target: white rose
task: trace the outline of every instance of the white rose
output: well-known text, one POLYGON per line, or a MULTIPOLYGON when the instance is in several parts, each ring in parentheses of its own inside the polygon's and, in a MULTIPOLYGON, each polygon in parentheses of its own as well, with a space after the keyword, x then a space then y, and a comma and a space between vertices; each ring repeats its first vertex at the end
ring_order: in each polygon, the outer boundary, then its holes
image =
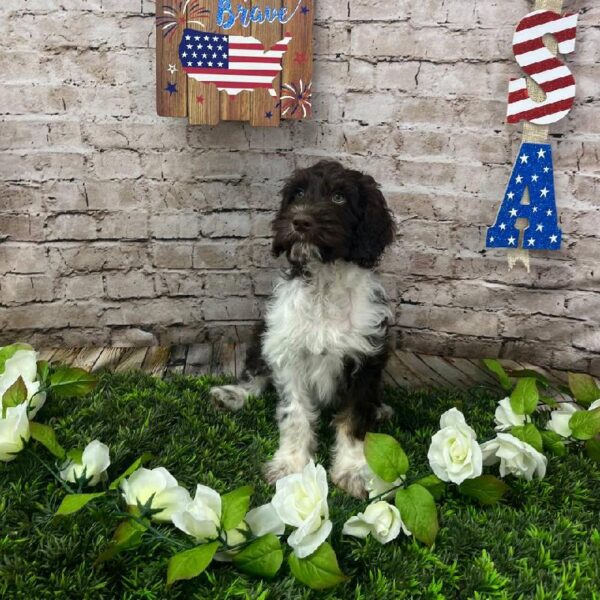
POLYGON ((495 412, 496 431, 505 431, 514 426, 521 426, 530 421, 530 418, 526 415, 521 415, 514 412, 511 405, 509 396, 499 401, 499 402, 495 412))
POLYGON ((218 537, 218 528, 220 524, 222 507, 221 497, 217 492, 210 487, 199 484, 198 483, 194 500, 190 500, 181 511, 173 514, 172 519, 175 526, 194 538, 199 543, 214 539, 218 537))
POLYGON ((0 400, 6 391, 21 377, 27 389, 27 400, 29 404, 28 418, 33 419, 46 400, 46 393, 37 394, 40 387, 40 382, 36 381, 37 377, 37 353, 33 350, 24 350, 19 350, 10 358, 5 363, 5 370, 0 376, 0 400))
MULTIPOLYGON (((231 547, 238 546, 247 540, 245 533, 248 531, 248 525, 242 521, 237 527, 226 531, 224 535, 227 545, 231 547)), ((231 562, 236 554, 240 551, 241 548, 235 548, 230 550, 222 550, 214 555, 215 560, 223 562, 231 562)))
POLYGON ((247 514, 245 520, 253 534, 258 537, 271 533, 277 535, 282 535, 285 530, 285 524, 279 517, 271 502, 250 510, 247 514))
POLYGON ((405 477, 401 476, 393 482, 387 482, 374 473, 368 465, 365 465, 362 470, 362 475, 365 481, 365 485, 370 499, 377 497, 384 499, 391 497, 395 491, 404 481, 405 477))
POLYGON ((181 512, 191 500, 188 491, 179 486, 175 478, 163 467, 151 469, 140 468, 121 483, 122 492, 126 503, 130 506, 145 505, 151 498, 151 508, 156 510, 163 509, 155 514, 151 517, 158 521, 170 521, 174 513, 181 512))
POLYGON ((98 440, 94 440, 87 445, 83 451, 81 465, 72 460, 69 460, 63 464, 60 474, 61 478, 66 481, 76 483, 78 479, 84 477, 88 479, 87 485, 92 486, 97 485, 110 464, 109 448, 98 440))
POLYGON ((590 406, 588 410, 593 410, 597 408, 600 408, 600 399, 596 400, 590 405, 590 406))
POLYGON ((569 422, 573 414, 580 409, 573 403, 564 402, 559 404, 559 408, 552 411, 550 419, 546 425, 547 429, 556 433, 563 437, 567 438, 572 435, 572 431, 569 426, 569 422))
POLYGON ((406 535, 412 535, 402 521, 398 510, 395 506, 383 501, 377 501, 366 508, 365 512, 349 518, 344 525, 341 533, 361 538, 366 538, 370 533, 380 544, 385 544, 395 539, 399 535, 401 528, 406 535))
POLYGON ((304 468, 302 472, 285 476, 276 482, 276 492, 271 503, 282 522, 297 528, 287 539, 289 545, 293 548, 295 555, 299 558, 303 558, 313 553, 326 540, 332 529, 327 501, 328 489, 325 470, 320 464, 316 466, 312 460, 304 468))
POLYGON ((535 473, 540 479, 545 476, 547 461, 546 457, 528 444, 508 433, 498 433, 496 438, 482 444, 483 461, 485 465, 492 465, 500 461, 500 474, 502 478, 509 474, 526 477, 530 481, 535 473))
POLYGON ((433 437, 428 453, 428 459, 431 467, 436 476, 444 481, 450 481, 457 484, 462 483, 465 479, 478 477, 482 471, 482 454, 473 429, 466 424, 463 414, 455 408, 451 408, 440 417, 440 430, 433 437))
POLYGON ((29 440, 30 436, 29 421, 27 417, 27 405, 24 403, 14 407, 7 407, 5 416, 3 419, 0 411, 0 461, 8 462, 14 460, 16 454, 22 450, 25 442, 29 440))

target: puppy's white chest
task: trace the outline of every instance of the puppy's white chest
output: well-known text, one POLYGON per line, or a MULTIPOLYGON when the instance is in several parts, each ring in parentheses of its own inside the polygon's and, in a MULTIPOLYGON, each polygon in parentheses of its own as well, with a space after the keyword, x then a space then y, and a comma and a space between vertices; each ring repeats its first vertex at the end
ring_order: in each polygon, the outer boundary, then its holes
POLYGON ((381 335, 383 321, 390 316, 388 306, 382 301, 383 289, 373 273, 348 263, 339 262, 321 266, 309 281, 299 278, 278 282, 266 316, 267 328, 263 346, 266 358, 273 366, 297 359, 313 361, 313 357, 322 357, 316 361, 334 358, 340 362, 345 355, 368 354, 376 350, 373 346, 372 336, 381 335))

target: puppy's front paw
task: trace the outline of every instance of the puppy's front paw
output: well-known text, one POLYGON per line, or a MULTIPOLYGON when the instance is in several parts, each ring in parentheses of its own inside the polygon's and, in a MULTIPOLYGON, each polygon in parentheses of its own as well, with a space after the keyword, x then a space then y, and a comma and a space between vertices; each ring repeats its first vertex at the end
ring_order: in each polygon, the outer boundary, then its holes
POLYGON ((364 478, 361 473, 354 470, 340 470, 330 472, 331 479, 335 485, 345 491, 352 496, 359 499, 363 499, 367 497, 366 483, 364 478))
POLYGON ((293 473, 300 473, 310 459, 304 456, 296 455, 292 455, 285 457, 279 457, 276 455, 272 460, 265 463, 263 470, 264 478, 269 484, 273 485, 281 478, 293 473))
POLYGON ((214 407, 220 410, 228 410, 237 411, 244 407, 248 395, 245 389, 235 385, 227 385, 210 388, 209 394, 214 407))

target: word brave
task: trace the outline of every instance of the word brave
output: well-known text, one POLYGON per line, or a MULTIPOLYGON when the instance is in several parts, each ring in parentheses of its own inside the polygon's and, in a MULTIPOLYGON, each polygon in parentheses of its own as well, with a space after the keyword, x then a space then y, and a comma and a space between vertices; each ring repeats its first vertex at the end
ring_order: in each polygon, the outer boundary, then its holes
POLYGON ((523 248, 530 249, 558 250, 561 244, 561 231, 558 224, 554 187, 552 152, 550 144, 522 143, 494 226, 489 228, 487 234, 487 248, 518 248, 520 231, 515 227, 517 218, 528 219, 528 226, 524 231, 523 248), (529 193, 529 204, 520 203, 527 189, 529 193))
POLYGON ((238 20, 243 27, 247 27, 253 23, 272 23, 278 21, 283 24, 287 23, 296 13, 300 4, 301 0, 299 0, 293 12, 288 17, 288 9, 283 7, 266 7, 254 6, 250 7, 244 4, 238 4, 236 9, 233 8, 231 0, 219 0, 217 14, 217 25, 226 30, 231 29, 238 20))

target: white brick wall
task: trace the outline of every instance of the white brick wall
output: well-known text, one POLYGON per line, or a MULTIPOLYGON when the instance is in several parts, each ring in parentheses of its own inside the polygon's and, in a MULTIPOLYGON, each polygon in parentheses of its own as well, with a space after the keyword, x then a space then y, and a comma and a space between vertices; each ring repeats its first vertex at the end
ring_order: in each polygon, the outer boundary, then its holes
POLYGON ((485 228, 493 222, 520 138, 520 128, 504 124, 507 79, 520 74, 509 50, 515 22, 531 8, 531 2, 488 0, 317 0, 314 120, 285 124, 275 131, 226 122, 215 128, 188 127, 184 120, 157 118, 154 99, 154 4, 146 0, 6 0, 0 28, 0 343, 22 338, 38 344, 182 343, 221 337, 243 338, 261 313, 277 263, 269 254, 269 222, 277 205, 280 183, 295 166, 305 166, 322 157, 333 157, 372 173, 381 183, 399 224, 399 238, 380 268, 396 311, 399 344, 416 350, 470 356, 504 355, 556 366, 600 369, 600 234, 600 67, 597 63, 600 9, 579 0, 567 3, 569 11, 581 10, 577 52, 568 58, 578 82, 577 104, 569 117, 551 129, 555 152, 557 192, 565 241, 562 252, 533 254, 531 274, 519 268, 509 272, 503 251, 484 251, 485 228))

